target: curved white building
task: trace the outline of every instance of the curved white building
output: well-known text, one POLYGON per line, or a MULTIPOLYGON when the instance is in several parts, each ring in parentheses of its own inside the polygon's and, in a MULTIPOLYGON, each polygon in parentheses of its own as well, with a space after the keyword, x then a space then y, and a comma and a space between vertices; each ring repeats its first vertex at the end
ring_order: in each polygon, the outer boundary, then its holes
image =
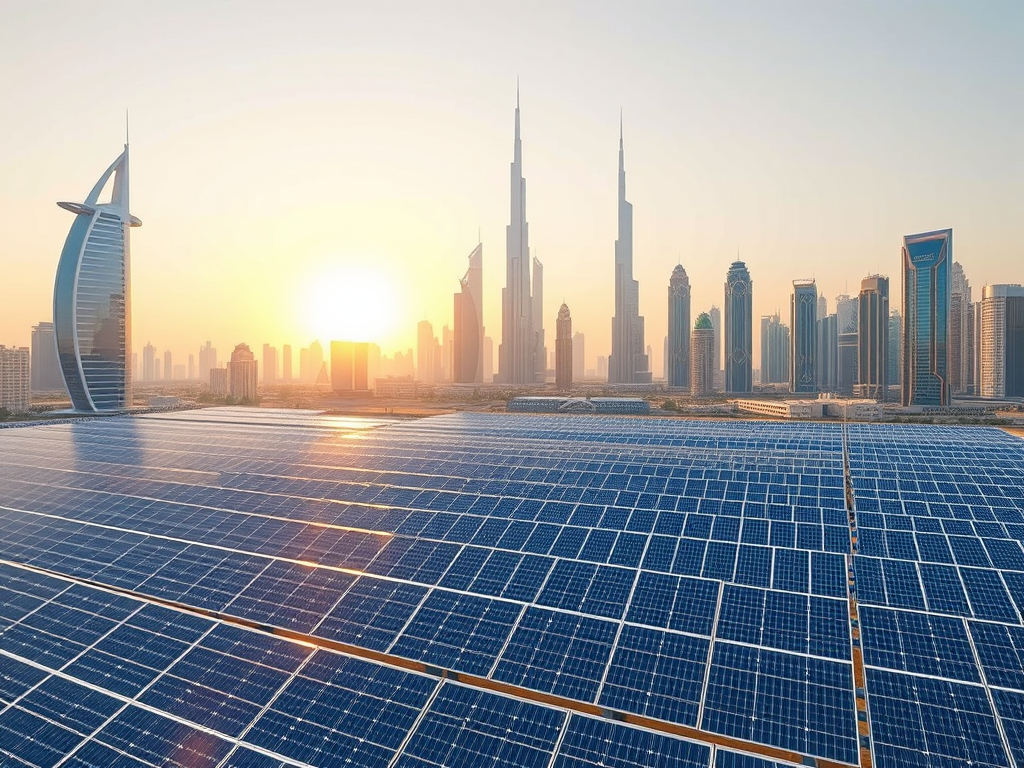
POLYGON ((75 410, 86 412, 114 411, 130 407, 132 400, 131 362, 129 228, 142 225, 140 221, 129 213, 129 152, 127 143, 122 153, 101 176, 83 203, 59 202, 59 206, 75 215, 58 264, 54 289, 54 328, 61 373, 75 410), (98 201, 112 175, 114 182, 109 202, 98 201))

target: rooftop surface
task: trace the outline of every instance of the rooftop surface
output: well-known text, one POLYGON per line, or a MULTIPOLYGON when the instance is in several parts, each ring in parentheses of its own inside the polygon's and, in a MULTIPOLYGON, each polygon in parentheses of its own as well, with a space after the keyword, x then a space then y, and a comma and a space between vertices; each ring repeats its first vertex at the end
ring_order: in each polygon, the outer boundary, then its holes
POLYGON ((402 422, 261 409, 215 408, 0 430, 0 765, 52 767, 487 766, 574 768, 591 765, 762 768, 775 765, 1024 766, 1024 442, 998 429, 960 427, 703 421, 499 414, 455 414, 402 422))

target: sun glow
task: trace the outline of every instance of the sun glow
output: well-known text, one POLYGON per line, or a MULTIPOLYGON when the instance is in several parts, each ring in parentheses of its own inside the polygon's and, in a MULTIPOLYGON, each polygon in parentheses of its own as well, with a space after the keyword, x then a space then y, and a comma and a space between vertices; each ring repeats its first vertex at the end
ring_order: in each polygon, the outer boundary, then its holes
POLYGON ((320 339, 325 343, 334 340, 380 342, 394 331, 399 308, 398 291, 393 281, 381 271, 367 267, 346 265, 330 269, 318 274, 299 298, 306 320, 306 324, 313 337, 320 339))

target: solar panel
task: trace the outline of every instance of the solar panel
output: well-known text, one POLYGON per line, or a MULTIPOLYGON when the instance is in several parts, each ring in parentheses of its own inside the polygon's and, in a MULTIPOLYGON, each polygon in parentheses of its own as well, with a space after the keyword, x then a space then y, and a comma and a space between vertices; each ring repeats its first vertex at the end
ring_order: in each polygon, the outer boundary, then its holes
POLYGON ((0 763, 74 766, 489 765, 660 765, 771 768, 829 761, 851 765, 1008 765, 1024 753, 1024 626, 1024 443, 995 430, 891 426, 457 414, 399 423, 257 409, 207 410, 0 430, 0 763), (845 483, 852 485, 854 509, 846 510, 845 483))

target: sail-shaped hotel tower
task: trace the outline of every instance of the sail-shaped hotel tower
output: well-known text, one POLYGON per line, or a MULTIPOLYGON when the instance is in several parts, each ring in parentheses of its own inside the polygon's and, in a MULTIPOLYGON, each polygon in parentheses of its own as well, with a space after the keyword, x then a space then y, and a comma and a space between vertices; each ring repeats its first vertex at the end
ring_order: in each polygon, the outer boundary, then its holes
POLYGON ((129 228, 142 225, 129 211, 129 151, 127 143, 122 153, 101 176, 83 203, 59 202, 59 206, 75 215, 60 258, 55 279, 53 312, 56 343, 61 372, 74 409, 83 412, 107 412, 129 408, 132 403, 130 306, 130 263, 129 228), (109 201, 100 203, 99 198, 113 175, 112 193, 109 201))

